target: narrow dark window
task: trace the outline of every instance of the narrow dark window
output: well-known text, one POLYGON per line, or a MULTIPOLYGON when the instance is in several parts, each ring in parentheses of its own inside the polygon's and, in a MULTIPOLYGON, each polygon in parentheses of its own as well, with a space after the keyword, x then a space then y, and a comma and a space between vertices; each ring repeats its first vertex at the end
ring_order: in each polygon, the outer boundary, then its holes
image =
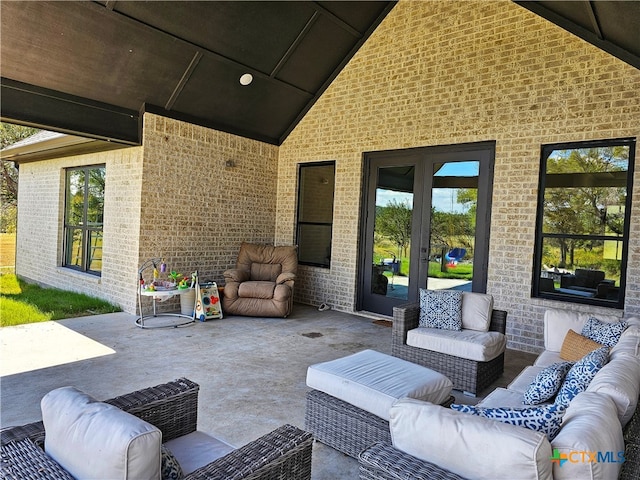
POLYGON ((299 165, 297 224, 297 240, 299 259, 299 264, 330 268, 332 234, 335 179, 335 161, 317 163, 303 164, 299 165))
POLYGON ((547 145, 542 146, 536 238, 536 252, 534 262, 533 296, 569 302, 624 308, 625 285, 635 145, 635 138, 606 140, 547 145))
POLYGON ((100 276, 102 267, 103 229, 105 178, 105 165, 66 169, 65 204, 63 266, 100 276))

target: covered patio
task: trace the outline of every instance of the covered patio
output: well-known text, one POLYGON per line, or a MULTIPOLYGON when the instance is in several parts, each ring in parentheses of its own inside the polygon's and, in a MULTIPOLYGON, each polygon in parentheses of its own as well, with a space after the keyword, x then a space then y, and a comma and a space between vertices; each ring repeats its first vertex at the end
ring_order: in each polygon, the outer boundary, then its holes
MULTIPOLYGON (((284 17, 292 31, 271 49, 259 36, 251 40, 261 48, 244 48, 251 26, 240 30, 232 17, 215 30, 198 11, 178 16, 154 10, 138 12, 139 2, 84 2, 72 16, 63 2, 3 3, 2 119, 93 139, 92 144, 38 152, 16 159, 20 166, 17 274, 33 281, 96 295, 119 304, 126 313, 77 319, 0 331, 3 355, 1 426, 36 421, 41 396, 59 386, 72 384, 101 400, 184 376, 200 384, 199 428, 239 446, 285 423, 304 427, 306 367, 368 348, 390 354, 390 329, 375 322, 364 299, 367 233, 365 155, 370 152, 404 154, 421 148, 492 143, 489 214, 479 222, 486 225, 481 291, 493 295, 495 307, 508 312, 505 373, 490 389, 507 384, 543 347, 543 315, 552 307, 624 317, 640 314, 640 216, 637 191, 640 172, 629 165, 626 243, 620 279, 626 288, 617 308, 594 300, 567 301, 535 293, 538 274, 531 258, 541 244, 537 231, 542 146, 627 138, 637 159, 640 120, 638 34, 639 3, 631 2, 370 2, 366 21, 359 18, 357 5, 340 2, 291 2, 300 12, 284 17), (141 330, 135 327, 137 271, 143 260, 159 256, 183 272, 199 271, 205 278, 220 281, 223 272, 233 266, 241 241, 291 246, 299 242, 298 205, 301 166, 333 163, 336 177, 317 184, 333 186, 329 264, 299 266, 293 315, 286 319, 230 317, 177 329, 141 330), (104 241, 100 276, 64 267, 65 171, 94 165, 105 167, 104 241), (587 6, 587 26, 560 13, 587 6), (230 39, 249 57, 219 49, 230 39), (60 54, 48 56, 45 48, 31 48, 25 61, 23 45, 49 46, 60 54), (61 339, 51 346, 33 340, 43 327, 45 340, 61 339), (329 27, 311 47, 306 44, 325 23, 329 27), (57 28, 70 18, 77 30, 57 28), (163 20, 174 17, 182 22, 167 26, 163 20), (311 73, 323 62, 327 71, 311 73), (20 345, 11 355, 6 347, 20 345)), ((323 445, 314 444, 314 479, 357 478, 357 462, 323 445)), ((269 5, 276 19, 283 2, 227 2, 231 5, 269 5)), ((252 27, 266 26, 265 15, 257 14, 252 27)), ((457 402, 474 404, 477 399, 456 394, 457 402)))
MULTIPOLYGON (((391 329, 378 323, 372 318, 333 311, 320 312, 308 306, 296 305, 292 316, 286 319, 231 317, 174 329, 141 330, 135 326, 133 314, 120 313, 4 328, 0 332, 0 343, 2 350, 1 426, 26 424, 41 419, 40 400, 49 391, 62 386, 73 385, 99 399, 109 398, 186 376, 200 385, 198 420, 199 428, 234 445, 243 445, 287 422, 304 429, 305 397, 308 388, 304 382, 308 365, 334 359, 368 348, 387 353, 391 350, 391 329), (64 355, 72 348, 77 353, 76 361, 64 355), (25 334, 32 339, 31 343, 23 342, 25 334)), ((314 443, 312 478, 319 480, 334 480, 338 478, 357 478, 358 461, 320 443, 314 443)), ((526 365, 531 363, 534 355, 508 349, 504 375, 493 386, 505 386, 526 365)), ((474 403, 479 400, 454 391, 457 402, 474 403)))

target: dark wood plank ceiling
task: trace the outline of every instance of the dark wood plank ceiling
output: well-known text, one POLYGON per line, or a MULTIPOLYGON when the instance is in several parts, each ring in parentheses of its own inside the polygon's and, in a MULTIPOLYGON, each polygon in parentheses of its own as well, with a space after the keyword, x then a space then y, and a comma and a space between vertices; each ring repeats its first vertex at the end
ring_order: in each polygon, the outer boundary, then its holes
POLYGON ((321 2, 301 1, 164 2, 122 1, 77 2, 1 2, 2 112, 3 119, 55 128, 65 131, 139 143, 140 110, 154 112, 279 145, 396 3, 379 1, 321 2), (245 72, 253 75, 253 83, 243 87, 238 81, 245 72))
POLYGON ((640 70, 640 1, 636 0, 626 1, 553 0, 551 1, 519 1, 515 2, 581 38, 604 50, 640 70))
MULTIPOLYGON (((384 1, 215 1, 205 2, 111 1, 88 2, 22 1, 0 1, 1 108, 2 120, 76 134, 134 144, 140 143, 142 111, 153 112, 270 143, 282 142, 396 3, 384 1), (254 76, 250 86, 240 86, 239 77, 247 72, 254 76)), ((640 69, 640 1, 578 1, 519 1, 515 2, 636 67, 640 69)))

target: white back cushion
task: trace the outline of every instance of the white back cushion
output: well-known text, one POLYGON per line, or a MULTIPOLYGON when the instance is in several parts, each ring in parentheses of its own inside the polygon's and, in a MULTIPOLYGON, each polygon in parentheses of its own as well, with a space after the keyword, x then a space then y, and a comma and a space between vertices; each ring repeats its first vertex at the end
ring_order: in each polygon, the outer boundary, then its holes
POLYGON ((462 328, 486 332, 489 328, 490 324, 493 307, 493 297, 488 294, 469 292, 463 292, 462 299, 462 328))
POLYGON ((160 478, 162 432, 154 426, 111 405, 97 401, 90 396, 72 387, 63 387, 47 393, 41 402, 42 415, 46 433, 45 440, 45 451, 76 479, 124 479, 147 480, 160 478))
POLYGON ((590 383, 586 391, 591 392, 596 392, 610 396, 616 404, 618 417, 622 425, 625 426, 634 414, 640 393, 640 358, 623 352, 617 352, 616 356, 610 355, 610 362, 603 367, 596 375, 590 383))
POLYGON ((572 329, 576 332, 581 332, 584 325, 589 317, 595 317, 605 322, 612 323, 620 321, 620 317, 609 315, 604 315, 597 313, 590 313, 559 309, 547 309, 544 315, 544 339, 545 349, 559 353, 568 330, 572 329))
POLYGON ((617 479, 621 468, 620 455, 624 456, 624 443, 621 424, 618 419, 616 406, 610 396, 592 392, 582 392, 571 401, 563 419, 562 428, 551 444, 557 457, 566 455, 567 461, 561 466, 555 461, 553 468, 553 480, 573 480, 577 479, 606 480, 617 479), (602 455, 609 455, 602 461, 593 461, 587 456, 583 459, 581 452, 598 452, 602 455))
POLYGON ((454 411, 450 409, 413 399, 401 399, 391 408, 390 429, 394 447, 415 457, 435 464, 464 477, 476 480, 492 480, 509 478, 510 480, 531 479, 551 480, 551 445, 543 433, 489 419, 454 411))

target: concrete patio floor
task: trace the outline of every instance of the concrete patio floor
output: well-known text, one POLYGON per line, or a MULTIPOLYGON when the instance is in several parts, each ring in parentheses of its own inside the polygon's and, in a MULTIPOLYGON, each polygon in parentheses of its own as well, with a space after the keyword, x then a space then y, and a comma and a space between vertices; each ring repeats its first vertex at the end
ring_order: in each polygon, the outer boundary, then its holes
MULTIPOLYGON (((308 365, 333 359, 368 348, 390 354, 391 329, 374 323, 372 318, 342 313, 331 310, 322 312, 308 306, 296 305, 292 316, 286 319, 229 317, 179 328, 141 329, 135 326, 135 316, 123 313, 94 316, 0 329, 0 423, 2 427, 27 423, 41 419, 39 401, 47 392, 60 386, 73 385, 99 399, 108 398, 185 376, 200 385, 199 406, 199 429, 221 438, 234 445, 240 446, 286 423, 304 428, 305 395, 308 390, 304 381, 308 365)), ((312 478, 316 480, 358 479, 357 461, 316 442, 313 454, 312 478)), ((505 386, 526 365, 532 363, 535 355, 507 350, 505 373, 494 386, 505 386)), ((454 391, 457 402, 474 403, 478 400, 454 391)))

